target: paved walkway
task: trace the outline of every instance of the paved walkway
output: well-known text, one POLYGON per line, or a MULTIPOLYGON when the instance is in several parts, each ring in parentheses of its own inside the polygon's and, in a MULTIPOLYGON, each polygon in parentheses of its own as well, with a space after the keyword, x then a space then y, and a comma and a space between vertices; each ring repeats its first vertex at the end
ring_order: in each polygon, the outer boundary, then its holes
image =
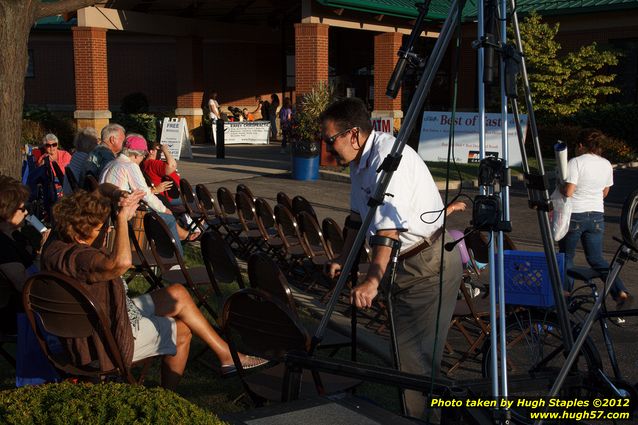
MULTIPOLYGON (((192 184, 204 182, 212 191, 224 185, 233 191, 239 182, 249 186, 255 195, 265 198, 274 204, 278 191, 285 191, 289 196, 302 195, 311 201, 320 219, 331 217, 342 223, 349 211, 349 195, 350 185, 348 179, 341 181, 323 180, 313 181, 294 181, 289 178, 290 156, 280 153, 279 145, 263 145, 257 146, 235 145, 226 147, 226 159, 217 159, 213 148, 209 146, 193 146, 194 159, 179 161, 179 170, 192 184)), ((520 250, 543 251, 536 213, 527 207, 527 193, 520 183, 511 188, 510 211, 513 229, 511 236, 520 250)), ((610 261, 618 245, 612 238, 619 235, 618 223, 624 198, 637 187, 638 169, 620 169, 615 171, 615 182, 606 201, 606 229, 604 247, 605 255, 610 261)), ((637 318, 628 318, 625 328, 611 327, 620 361, 629 382, 638 381, 638 353, 635 342, 638 338, 637 318)), ((638 295, 638 265, 630 261, 621 274, 629 290, 638 295)), ((463 229, 469 225, 472 214, 468 211, 451 215, 448 219, 448 228, 463 229)), ((386 340, 360 332, 365 337, 361 344, 376 347, 375 351, 389 353, 386 340)), ((348 331, 349 319, 339 318, 332 322, 344 331, 348 331)), ((311 300, 306 305, 318 315, 322 315, 322 306, 311 300)), ((577 264, 586 265, 582 252, 576 259, 577 264)), ((472 198, 477 193, 472 189, 461 189, 472 198)), ((455 190, 450 195, 450 200, 459 190, 455 190)))

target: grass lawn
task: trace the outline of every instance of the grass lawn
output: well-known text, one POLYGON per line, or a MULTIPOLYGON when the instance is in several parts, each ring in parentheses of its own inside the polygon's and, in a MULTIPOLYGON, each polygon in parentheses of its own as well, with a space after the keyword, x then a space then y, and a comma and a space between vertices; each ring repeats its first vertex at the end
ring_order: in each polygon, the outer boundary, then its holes
MULTIPOLYGON (((202 341, 195 337, 192 341, 189 361, 184 376, 178 389, 177 393, 200 407, 218 415, 246 410, 254 407, 248 397, 242 397, 243 390, 239 377, 221 379, 214 370, 219 364, 216 357, 210 350, 206 350, 202 341), (205 353, 195 358, 201 352, 205 353)), ((385 408, 398 412, 399 408, 398 392, 393 388, 372 384, 365 383, 357 388, 357 394, 385 408)), ((4 359, 0 357, 0 390, 11 389, 15 387, 15 371, 4 359)), ((159 386, 159 360, 156 360, 147 373, 144 385, 148 387, 159 386)), ((149 286, 146 280, 138 276, 129 285, 130 295, 134 296, 147 290, 149 286)), ((192 266, 201 265, 202 261, 198 250, 189 245, 185 250, 187 265, 192 266)), ((382 360, 368 352, 358 351, 358 358, 361 363, 383 365, 382 360)), ((237 283, 220 284, 225 297, 238 289, 237 283)), ((217 312, 221 312, 223 300, 211 297, 211 304, 217 312)), ((350 359, 349 349, 342 349, 337 354, 338 358, 350 359)), ((315 320, 300 310, 304 324, 315 320)), ((12 353, 15 347, 7 347, 12 353)))

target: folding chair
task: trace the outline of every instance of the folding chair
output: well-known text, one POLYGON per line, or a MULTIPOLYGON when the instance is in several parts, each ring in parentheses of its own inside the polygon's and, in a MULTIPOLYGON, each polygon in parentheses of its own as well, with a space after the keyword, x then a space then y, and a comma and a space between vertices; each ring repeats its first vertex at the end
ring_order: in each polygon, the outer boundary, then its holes
POLYGON ((249 195, 245 192, 237 192, 235 196, 235 201, 237 208, 237 213, 242 225, 243 233, 248 241, 245 245, 245 254, 249 254, 254 249, 260 249, 263 242, 262 234, 256 221, 256 214, 255 205, 249 195))
POLYGON ((171 283, 182 283, 191 290, 194 295, 198 305, 205 308, 212 317, 216 320, 218 315, 208 302, 209 292, 202 292, 200 288, 207 287, 215 293, 215 288, 211 282, 206 267, 186 267, 184 260, 168 227, 157 213, 150 211, 144 217, 144 229, 151 248, 151 251, 157 263, 161 273, 161 278, 171 283), (166 261, 171 262, 175 261, 177 265, 169 268, 166 261))
POLYGON ((268 249, 268 251, 272 253, 282 262, 285 258, 284 243, 277 228, 274 212, 266 200, 262 198, 258 198, 255 202, 255 218, 259 229, 268 249))
POLYGON ((6 345, 16 345, 17 341, 16 326, 17 326, 15 309, 10 307, 11 303, 19 304, 20 295, 6 276, 1 270, 0 273, 0 291, 3 295, 3 298, 7 304, 3 309, 5 309, 0 316, 3 320, 0 324, 0 354, 15 370, 16 364, 16 358, 8 352, 4 347, 6 345))
POLYGON ((292 214, 292 212, 280 204, 275 205, 274 213, 276 222, 279 232, 279 234, 284 244, 284 248, 291 261, 296 264, 302 265, 304 259, 310 258, 310 254, 309 250, 306 246, 300 233, 298 224, 292 214))
POLYGON ((298 195, 292 199, 292 210, 294 215, 298 217, 301 212, 305 212, 309 214, 318 222, 317 214, 312 206, 308 200, 302 196, 298 195))
POLYGON ((283 206, 289 210, 291 212, 293 212, 292 205, 292 203, 288 195, 284 192, 278 192, 276 196, 277 203, 283 206))
POLYGON ((230 245, 235 244, 240 252, 244 251, 246 247, 240 235, 243 231, 243 228, 237 215, 237 209, 234 198, 230 191, 225 187, 219 187, 217 191, 217 198, 220 208, 223 223, 227 232, 226 239, 230 245))
MULTIPOLYGON (((298 317, 298 313, 292 290, 287 279, 275 261, 264 253, 255 253, 249 258, 248 265, 248 271, 250 286, 268 293, 283 302, 290 310, 294 315, 298 317)), ((332 349, 333 351, 330 355, 334 355, 339 349, 347 346, 351 346, 352 340, 331 330, 327 330, 325 337, 318 349, 332 349)), ((312 324, 309 330, 313 333, 317 326, 312 324)))
POLYGON ((80 377, 94 381, 100 381, 107 376, 117 375, 125 382, 132 384, 141 384, 151 358, 137 362, 145 365, 139 378, 135 379, 129 366, 125 364, 122 351, 112 330, 112 321, 102 307, 91 296, 79 281, 58 273, 47 272, 37 274, 29 279, 23 288, 23 298, 26 315, 42 349, 47 358, 62 376, 80 377), (75 353, 64 342, 73 339, 85 339, 88 346, 103 345, 109 359, 95 357, 92 362, 81 364, 75 353), (52 350, 47 343, 42 329, 61 340, 59 350, 52 350))
POLYGON ((205 185, 201 184, 197 184, 195 188, 196 194, 198 201, 198 206, 200 211, 205 217, 205 221, 208 226, 218 230, 223 226, 221 215, 221 213, 213 196, 205 185))
POLYGON ((247 185, 241 183, 237 185, 236 189, 236 193, 244 192, 253 202, 257 199, 256 198, 252 192, 247 185))
POLYGON ((245 287, 243 278, 235 256, 230 248, 223 238, 221 234, 213 230, 208 230, 203 235, 201 239, 201 244, 202 256, 212 285, 217 296, 221 297, 222 293, 219 286, 219 282, 227 283, 236 282, 241 289, 245 287))
POLYGON ((346 391, 356 386, 360 381, 344 377, 305 370, 301 372, 297 370, 290 371, 282 361, 286 351, 297 351, 308 352, 310 345, 310 339, 307 332, 299 320, 282 301, 262 291, 249 288, 238 291, 229 297, 224 306, 223 314, 224 334, 228 336, 230 350, 244 388, 255 404, 260 405, 266 400, 277 401, 286 401, 289 388, 286 385, 291 372, 298 380, 291 384, 300 389, 301 397, 314 396, 346 391), (237 344, 241 340, 243 352, 260 356, 278 363, 271 367, 267 366, 249 371, 243 369, 239 358, 237 344))
MULTIPOLYGON (((199 207, 192 188, 192 187, 186 178, 180 178, 180 193, 182 202, 185 209, 185 213, 190 217, 191 221, 187 224, 188 236, 189 236, 199 229, 202 233, 205 229, 203 223, 207 217, 202 213, 199 207)), ((187 236, 186 241, 191 239, 187 236)))

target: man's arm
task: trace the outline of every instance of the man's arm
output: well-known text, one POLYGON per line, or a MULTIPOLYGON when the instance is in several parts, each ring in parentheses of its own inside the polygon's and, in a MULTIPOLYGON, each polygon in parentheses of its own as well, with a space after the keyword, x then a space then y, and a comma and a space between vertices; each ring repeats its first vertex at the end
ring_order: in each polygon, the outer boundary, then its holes
MULTIPOLYGON (((378 288, 385 273, 392 251, 391 247, 382 245, 378 245, 373 247, 371 263, 364 281, 351 290, 350 301, 359 308, 367 308, 371 307, 373 299, 378 295, 378 288)), ((397 240, 399 239, 399 232, 395 229, 381 230, 377 231, 376 235, 391 238, 397 240)))

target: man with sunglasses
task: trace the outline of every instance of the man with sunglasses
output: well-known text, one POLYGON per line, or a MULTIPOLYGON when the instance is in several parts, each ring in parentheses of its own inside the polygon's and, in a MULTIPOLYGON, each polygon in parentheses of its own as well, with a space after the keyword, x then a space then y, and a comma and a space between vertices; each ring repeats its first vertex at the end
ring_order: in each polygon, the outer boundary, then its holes
MULTIPOLYGON (((436 185, 422 158, 410 147, 406 146, 399 166, 392 177, 383 204, 377 208, 367 233, 375 242, 393 239, 402 242, 394 285, 394 314, 401 371, 430 376, 438 375, 443 350, 462 275, 461 257, 456 247, 453 252, 442 251, 442 243, 446 237, 443 227, 444 206, 436 185)), ((391 135, 374 131, 365 103, 355 98, 347 98, 331 103, 321 116, 325 144, 341 166, 349 165, 351 180, 351 214, 346 222, 347 234, 341 256, 326 264, 326 273, 333 278, 339 274, 354 241, 357 230, 368 210, 368 201, 375 192, 379 176, 376 171, 393 147, 395 138, 391 135)), ((391 254, 391 247, 381 243, 372 245, 372 258, 366 278, 351 290, 350 301, 359 308, 369 308, 382 283, 391 254)), ((415 391, 405 391, 408 414, 414 417, 422 417, 426 406, 426 399, 422 393, 415 391)))

